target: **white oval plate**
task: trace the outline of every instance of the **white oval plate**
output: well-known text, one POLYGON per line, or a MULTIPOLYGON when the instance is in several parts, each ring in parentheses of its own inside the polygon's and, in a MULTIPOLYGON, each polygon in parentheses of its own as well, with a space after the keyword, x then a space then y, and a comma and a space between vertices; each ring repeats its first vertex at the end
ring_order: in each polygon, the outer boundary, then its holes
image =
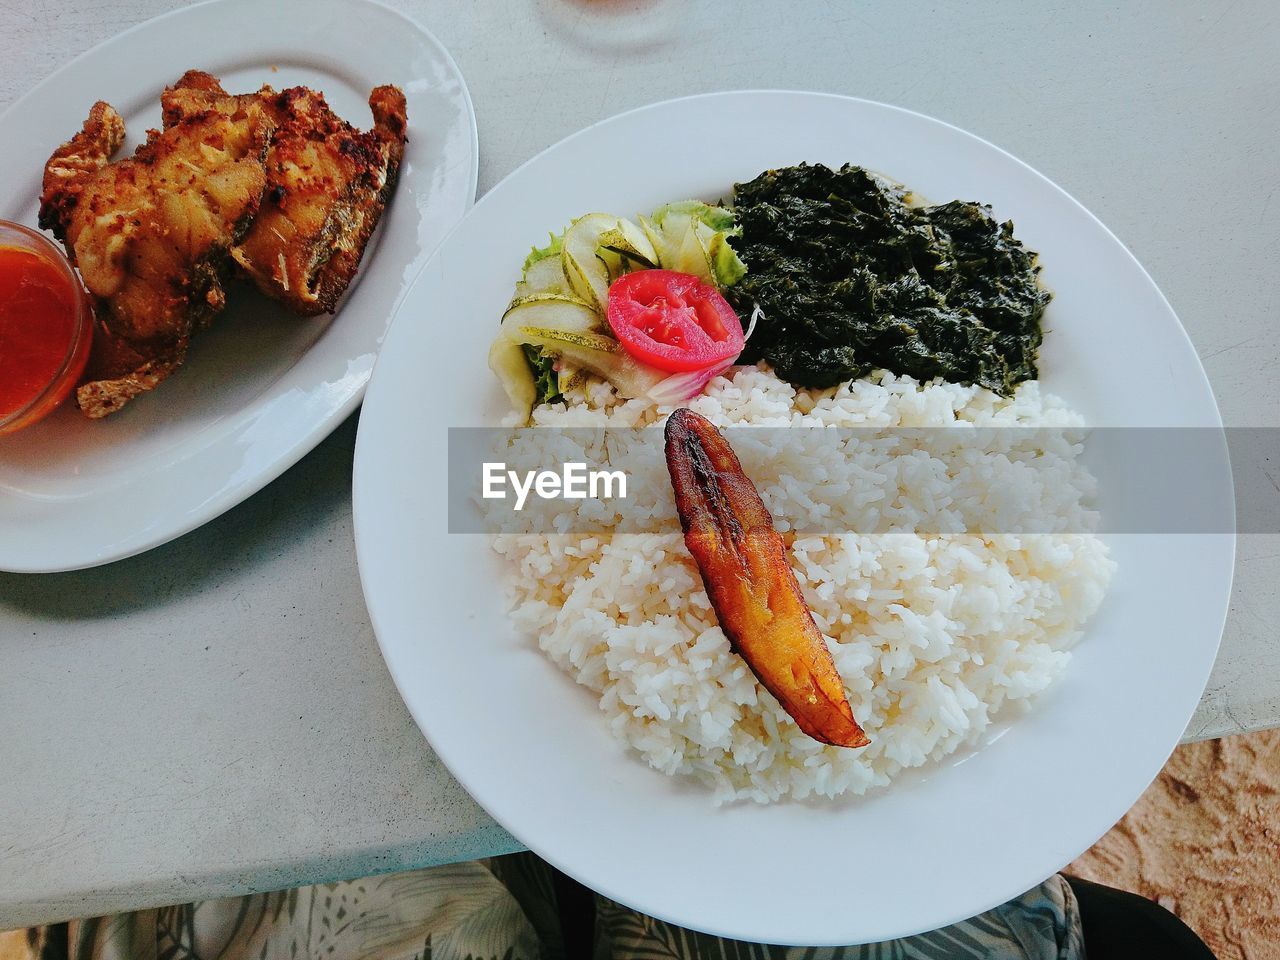
POLYGON ((216 0, 153 19, 104 42, 57 72, 0 115, 0 181, 6 185, 0 217, 35 226, 43 164, 52 150, 78 130, 95 99, 111 101, 128 123, 129 140, 120 155, 128 155, 150 127, 160 127, 159 92, 192 67, 214 72, 232 92, 305 84, 323 92, 338 113, 360 128, 371 126, 367 95, 378 83, 397 83, 406 93, 410 134, 397 189, 367 250, 359 275, 335 316, 301 319, 242 285, 229 288, 229 307, 208 332, 197 337, 181 372, 104 421, 88 422, 69 403, 46 421, 0 441, 0 570, 45 572, 94 566, 147 550, 199 526, 253 494, 307 453, 357 407, 396 303, 427 257, 474 202, 478 164, 475 118, 466 84, 448 52, 422 26, 370 0, 293 0, 283 3, 216 0))
MULTIPOLYGON (((1037 884, 1090 845, 1129 808, 1165 762, 1197 704, 1213 662, 1227 606, 1234 549, 1233 535, 1110 537, 1119 571, 1065 678, 1025 717, 963 761, 939 765, 859 801, 714 808, 708 792, 654 772, 612 740, 592 694, 571 682, 508 624, 501 598, 502 564, 481 536, 448 535, 445 505, 447 427, 496 424, 505 406, 485 353, 527 250, 575 216, 594 209, 629 214, 685 197, 718 198, 767 167, 808 161, 860 163, 893 176, 932 200, 981 199, 1016 221, 1019 237, 1041 253, 1045 279, 1056 295, 1045 319, 1042 380, 1097 425, 1221 426, 1213 396, 1190 342, 1157 287, 1116 238, 1067 194, 1016 159, 972 135, 918 114, 855 99, 807 93, 737 92, 667 102, 619 116, 577 134, 533 159, 485 196, 430 261, 402 304, 376 368, 361 417, 355 464, 356 539, 364 590, 385 659, 411 712, 439 755, 470 793, 519 840, 581 882, 627 905, 685 926, 743 939, 793 944, 874 942, 937 927, 981 912, 1037 884), (418 323, 428 306, 448 322, 418 323)), ((1233 502, 1224 445, 1221 458, 1206 465, 1215 493, 1233 502)))

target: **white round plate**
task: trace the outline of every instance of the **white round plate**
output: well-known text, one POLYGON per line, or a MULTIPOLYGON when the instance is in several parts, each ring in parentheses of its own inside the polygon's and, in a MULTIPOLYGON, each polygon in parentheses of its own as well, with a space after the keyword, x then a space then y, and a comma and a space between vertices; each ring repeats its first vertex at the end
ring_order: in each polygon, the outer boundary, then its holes
POLYGON ((51 151, 78 130, 95 99, 111 102, 126 120, 129 139, 119 156, 129 155, 149 127, 160 127, 159 93, 189 68, 209 70, 233 93, 303 84, 322 91, 336 112, 363 130, 372 124, 366 97, 375 85, 394 82, 406 93, 410 133, 397 190, 368 248, 359 274, 334 317, 297 318, 244 285, 229 287, 229 309, 194 343, 182 371, 104 421, 87 421, 69 404, 35 427, 0 440, 0 570, 46 572, 94 566, 144 551, 194 529, 250 496, 306 454, 358 405, 390 317, 408 282, 475 199, 478 153, 475 119, 466 84, 448 52, 420 25, 370 0, 291 0, 281 3, 215 0, 150 20, 105 42, 64 67, 0 115, 0 179, 6 186, 0 217, 35 226, 43 165, 51 151))
MULTIPOLYGON (((406 703, 435 750, 470 793, 521 842, 591 888, 648 914, 719 935, 783 944, 838 944, 884 940, 942 926, 988 909, 1032 887, 1089 846, 1129 808, 1165 762, 1196 706, 1215 656, 1227 605, 1234 550, 1233 534, 1110 536, 1119 571, 1066 676, 1026 715, 965 759, 937 766, 860 800, 715 808, 707 791, 656 773, 612 740, 592 693, 571 683, 508 623, 502 600, 502 564, 479 535, 448 535, 445 507, 447 427, 497 424, 505 404, 485 354, 528 248, 578 214, 599 210, 631 215, 674 199, 730 197, 732 184, 772 167, 806 161, 861 164, 893 176, 931 200, 980 199, 1016 222, 1019 237, 1041 253, 1045 280, 1056 296, 1045 319, 1042 380, 1096 425, 1221 426, 1212 394, 1190 342, 1157 287, 1117 239, 1066 193, 1016 159, 970 134, 918 114, 856 99, 797 92, 734 92, 662 103, 610 119, 563 141, 521 167, 481 200, 417 277, 386 340, 362 412, 355 463, 356 540, 365 595, 386 661, 406 703)), ((1211 490, 1232 502, 1225 446, 1221 458, 1207 464, 1211 490)))

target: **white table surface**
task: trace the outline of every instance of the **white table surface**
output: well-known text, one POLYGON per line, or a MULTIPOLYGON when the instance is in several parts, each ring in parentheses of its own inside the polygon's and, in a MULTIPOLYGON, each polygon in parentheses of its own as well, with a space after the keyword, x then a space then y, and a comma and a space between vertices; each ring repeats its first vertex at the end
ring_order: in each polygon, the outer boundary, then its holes
MULTIPOLYGON (((478 808, 434 757, 403 708, 379 656, 357 582, 349 495, 354 417, 285 476, 224 517, 166 547, 98 570, 51 576, 0 575, 0 928, 507 852, 517 845, 478 808)), ((481 193, 535 152, 583 126, 627 108, 672 96, 739 87, 792 87, 854 94, 923 111, 978 133, 1029 162, 1083 201, 1131 247, 1168 296, 1201 353, 1228 425, 1280 426, 1280 313, 1275 252, 1280 246, 1280 72, 1280 6, 1265 0, 1222 3, 1009 2, 988 4, 640 2, 647 19, 635 20, 627 3, 578 0, 394 0, 448 45, 470 83, 479 122, 481 193), (611 31, 595 25, 602 9, 622 18, 611 31)), ((1280 536, 1242 536, 1233 601, 1219 659, 1188 739, 1280 725, 1280 536)), ((180 5, 172 0, 0 1, 0 108, 79 52, 131 25, 180 5)))

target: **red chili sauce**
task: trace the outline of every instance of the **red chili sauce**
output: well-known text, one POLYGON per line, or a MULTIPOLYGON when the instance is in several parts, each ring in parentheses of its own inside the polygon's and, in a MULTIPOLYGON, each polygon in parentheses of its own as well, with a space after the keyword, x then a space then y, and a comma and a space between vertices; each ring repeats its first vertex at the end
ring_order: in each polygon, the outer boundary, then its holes
POLYGON ((66 397, 83 371, 91 328, 84 302, 84 295, 68 266, 37 250, 0 244, 0 422, 36 404, 16 421, 0 425, 0 433, 27 425, 52 410, 66 397))

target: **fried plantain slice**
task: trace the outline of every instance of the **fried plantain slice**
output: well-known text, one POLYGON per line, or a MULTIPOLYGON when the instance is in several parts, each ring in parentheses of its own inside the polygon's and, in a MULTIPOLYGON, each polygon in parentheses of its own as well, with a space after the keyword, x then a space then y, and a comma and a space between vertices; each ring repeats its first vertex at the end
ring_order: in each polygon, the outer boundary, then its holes
POLYGON ((806 734, 824 743, 856 749, 871 742, 854 718, 834 661, 805 601, 789 563, 785 543, 774 528, 771 517, 728 442, 708 420, 685 408, 670 415, 665 430, 665 453, 686 544, 696 562, 720 624, 732 646, 806 734))

